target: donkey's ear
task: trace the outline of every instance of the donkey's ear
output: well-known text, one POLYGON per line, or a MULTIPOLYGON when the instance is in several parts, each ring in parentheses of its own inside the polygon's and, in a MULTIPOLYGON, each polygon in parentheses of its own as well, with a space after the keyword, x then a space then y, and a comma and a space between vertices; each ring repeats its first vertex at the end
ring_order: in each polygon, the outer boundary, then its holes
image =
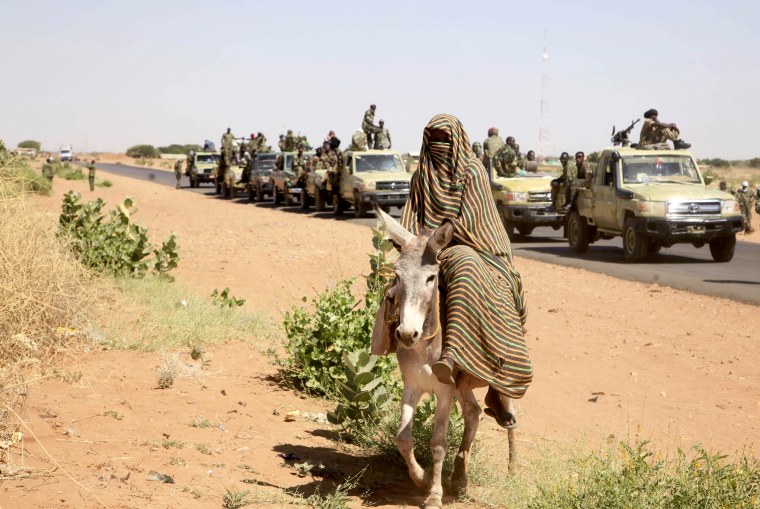
POLYGON ((376 207, 376 212, 384 225, 387 234, 390 240, 396 249, 399 250, 415 237, 412 233, 405 229, 401 224, 388 214, 376 207))
POLYGON ((444 248, 452 241, 454 233, 454 224, 450 221, 446 220, 435 230, 428 240, 428 248, 437 254, 439 252, 444 248))

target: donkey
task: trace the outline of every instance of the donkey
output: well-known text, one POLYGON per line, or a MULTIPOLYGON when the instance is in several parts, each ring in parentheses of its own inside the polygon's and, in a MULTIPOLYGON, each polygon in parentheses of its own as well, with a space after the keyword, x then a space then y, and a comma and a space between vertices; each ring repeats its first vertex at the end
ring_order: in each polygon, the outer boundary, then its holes
MULTIPOLYGON (((484 381, 461 371, 454 385, 441 384, 430 368, 440 357, 443 345, 443 335, 446 325, 446 305, 442 300, 438 286, 439 266, 437 255, 453 239, 453 225, 446 221, 434 231, 416 237, 382 210, 377 210, 390 239, 400 254, 394 266, 396 283, 389 292, 389 298, 395 302, 398 315, 398 325, 395 331, 395 338, 391 338, 387 327, 383 322, 391 311, 385 302, 379 311, 372 340, 372 353, 383 354, 396 351, 404 384, 402 396, 401 420, 396 442, 400 452, 406 462, 410 476, 415 485, 428 494, 424 504, 425 508, 441 508, 443 492, 442 483, 442 469, 447 447, 447 431, 451 409, 455 399, 459 399, 465 424, 464 435, 455 460, 455 468, 449 485, 454 493, 466 490, 470 452, 479 424, 481 410, 472 389, 488 386, 484 381), (433 435, 430 444, 433 460, 432 471, 426 472, 417 462, 414 453, 412 430, 416 408, 423 394, 435 394, 436 406, 433 435)), ((514 463, 514 429, 508 429, 510 471, 514 463)))

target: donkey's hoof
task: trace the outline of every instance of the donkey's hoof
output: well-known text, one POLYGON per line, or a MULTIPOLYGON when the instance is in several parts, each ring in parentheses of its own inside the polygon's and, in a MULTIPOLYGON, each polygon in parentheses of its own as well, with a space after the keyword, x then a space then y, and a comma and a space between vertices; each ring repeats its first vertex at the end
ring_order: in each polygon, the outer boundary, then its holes
POLYGON ((442 509, 442 495, 438 494, 431 493, 424 502, 423 507, 425 509, 442 509))

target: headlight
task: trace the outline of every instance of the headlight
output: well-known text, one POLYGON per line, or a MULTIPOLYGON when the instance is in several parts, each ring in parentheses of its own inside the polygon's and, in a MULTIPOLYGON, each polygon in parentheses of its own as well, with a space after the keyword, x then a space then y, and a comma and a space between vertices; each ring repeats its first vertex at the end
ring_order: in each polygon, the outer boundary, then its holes
POLYGON ((508 201, 527 202, 528 200, 528 193, 524 192, 510 192, 506 193, 506 200, 508 201))
POLYGON ((721 214, 729 214, 740 213, 740 208, 738 202, 735 200, 722 200, 721 203, 721 214))
POLYGON ((360 183, 358 187, 360 191, 376 190, 376 183, 372 182, 368 182, 370 183, 360 183))
POLYGON ((645 215, 661 217, 666 215, 667 211, 666 206, 666 202, 640 201, 638 204, 638 211, 645 215))

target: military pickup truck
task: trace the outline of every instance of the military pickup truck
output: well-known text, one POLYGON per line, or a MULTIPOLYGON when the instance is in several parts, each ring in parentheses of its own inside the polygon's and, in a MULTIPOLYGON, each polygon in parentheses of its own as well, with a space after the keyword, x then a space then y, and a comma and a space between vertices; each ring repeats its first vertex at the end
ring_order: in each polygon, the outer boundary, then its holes
POLYGON ((354 206, 355 217, 365 217, 373 202, 385 210, 393 206, 403 206, 408 198, 411 174, 407 172, 400 154, 396 151, 390 150, 369 150, 365 151, 345 152, 338 182, 339 189, 334 190, 329 182, 326 187, 332 195, 333 203, 333 211, 336 217, 340 215, 349 207, 354 206))
POLYGON ((185 175, 189 178, 191 188, 197 188, 202 183, 215 183, 215 178, 216 168, 220 158, 220 154, 216 152, 197 152, 193 158, 187 161, 191 164, 186 169, 185 175))
POLYGON ((327 169, 320 168, 309 172, 306 177, 306 185, 302 188, 301 195, 301 200, 302 208, 307 208, 313 203, 314 207, 317 212, 321 212, 326 209, 328 202, 329 195, 326 186, 326 179, 327 169))
MULTIPOLYGON (((281 154, 284 159, 283 163, 284 171, 274 170, 270 175, 270 179, 272 187, 273 201, 275 205, 280 205, 283 201, 286 206, 291 206, 294 202, 294 198, 301 200, 303 190, 298 177, 293 169, 294 160, 297 154, 294 152, 286 152, 281 154)), ((314 152, 303 152, 305 164, 308 164, 308 160, 314 155, 314 152)))
POLYGON ((246 188, 249 197, 249 201, 256 201, 263 202, 265 197, 272 194, 272 190, 270 176, 275 166, 276 158, 278 154, 274 152, 257 153, 254 157, 251 175, 248 176, 248 181, 246 184, 246 188))
POLYGON ((550 185, 553 177, 546 173, 521 171, 510 178, 496 175, 494 169, 491 184, 492 194, 497 206, 498 211, 510 240, 516 240, 515 229, 522 236, 529 236, 537 226, 549 226, 557 230, 565 224, 565 214, 553 211, 551 205, 551 189, 550 185))
POLYGON ((232 164, 224 173, 221 183, 216 183, 223 197, 229 199, 235 197, 238 192, 244 192, 247 188, 246 183, 242 182, 244 168, 237 164, 232 164))
POLYGON ((642 262, 648 255, 678 243, 690 243, 699 248, 708 244, 713 259, 717 262, 728 262, 733 258, 737 233, 743 229, 743 221, 737 201, 730 194, 705 187, 709 183, 700 172, 693 154, 685 150, 646 150, 613 147, 603 150, 599 157, 595 174, 588 188, 578 190, 568 221, 567 234, 571 251, 584 254, 589 244, 601 238, 623 237, 624 259, 629 262, 642 262))

